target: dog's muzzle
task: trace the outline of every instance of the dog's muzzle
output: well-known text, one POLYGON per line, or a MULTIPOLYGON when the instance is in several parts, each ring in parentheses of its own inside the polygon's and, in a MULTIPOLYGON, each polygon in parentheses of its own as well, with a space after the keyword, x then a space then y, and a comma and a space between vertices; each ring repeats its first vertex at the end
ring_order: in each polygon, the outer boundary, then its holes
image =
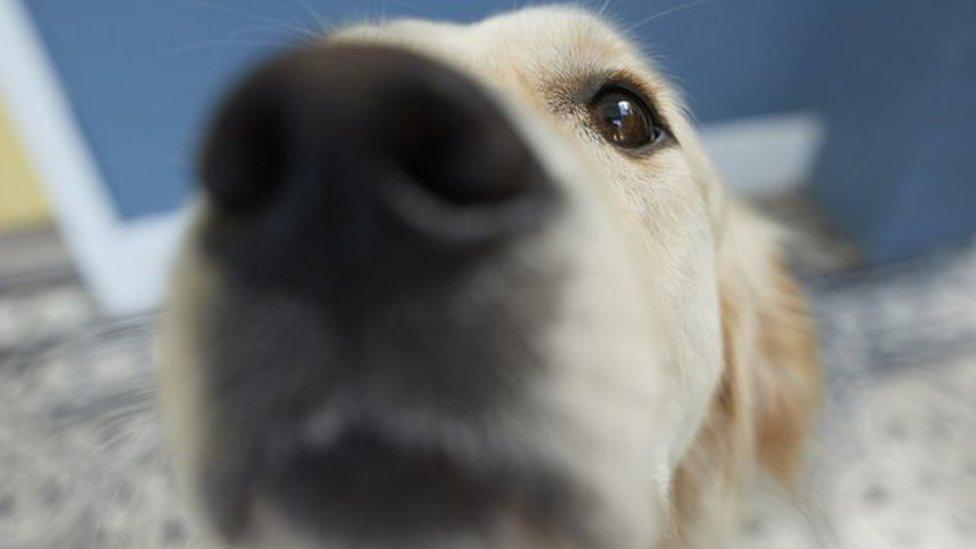
POLYGON ((496 97, 456 70, 400 49, 379 46, 323 45, 294 52, 264 67, 240 86, 218 114, 201 161, 208 211, 196 234, 201 249, 224 281, 196 334, 206 353, 202 383, 210 411, 206 419, 213 459, 201 467, 198 482, 222 532, 231 539, 245 529, 253 499, 260 499, 303 528, 352 538, 457 526, 487 517, 492 506, 517 505, 536 510, 540 521, 559 498, 559 482, 508 443, 491 418, 502 413, 518 415, 519 388, 544 366, 536 345, 540 328, 553 314, 560 273, 554 262, 524 263, 521 250, 559 216, 561 197, 496 97))

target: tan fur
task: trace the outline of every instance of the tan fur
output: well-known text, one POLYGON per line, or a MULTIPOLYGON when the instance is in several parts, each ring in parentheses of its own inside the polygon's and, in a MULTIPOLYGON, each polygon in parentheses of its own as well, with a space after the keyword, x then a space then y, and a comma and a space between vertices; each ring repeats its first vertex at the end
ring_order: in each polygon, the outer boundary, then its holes
POLYGON ((718 543, 710 536, 721 535, 730 527, 743 483, 753 475, 755 465, 759 465, 785 488, 792 489, 802 464, 804 446, 821 393, 821 380, 815 330, 803 295, 784 265, 775 229, 741 203, 732 201, 723 220, 720 248, 720 282, 725 367, 720 387, 712 403, 710 413, 691 450, 677 471, 674 493, 677 544, 699 546, 718 543))
MULTIPOLYGON (((542 7, 506 14, 466 26, 410 20, 352 27, 335 32, 326 42, 380 43, 409 49, 448 63, 490 89, 570 199, 568 219, 523 253, 525 262, 569 257, 575 269, 562 305, 568 311, 543 343, 556 367, 532 389, 531 409, 550 410, 579 437, 558 437, 544 416, 518 415, 503 432, 549 456, 601 496, 592 515, 614 547, 645 547, 650 540, 665 546, 717 547, 734 521, 740 489, 758 464, 787 486, 799 471, 804 442, 821 389, 814 334, 803 297, 784 266, 776 229, 729 195, 698 141, 678 94, 639 51, 602 19, 572 7, 542 7), (580 90, 620 73, 640 83, 653 98, 680 145, 643 158, 622 154, 597 136, 589 126, 580 90)), ((173 332, 164 343, 172 356, 165 379, 192 380, 194 345, 186 317, 203 317, 208 302, 197 286, 218 276, 187 250, 174 297, 173 332)), ((173 432, 187 450, 183 469, 192 470, 207 458, 205 435, 185 426, 207 413, 191 382, 174 380, 167 391, 173 432)), ((538 546, 563 546, 561 541, 540 539, 538 546)))

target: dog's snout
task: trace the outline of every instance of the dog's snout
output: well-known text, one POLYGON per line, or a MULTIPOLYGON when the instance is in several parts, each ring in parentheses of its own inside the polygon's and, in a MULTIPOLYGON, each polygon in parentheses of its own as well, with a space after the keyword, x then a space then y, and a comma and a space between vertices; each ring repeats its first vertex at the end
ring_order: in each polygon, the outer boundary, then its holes
POLYGON ((570 184, 546 170, 546 151, 530 124, 542 121, 514 119, 518 106, 460 70, 397 47, 329 43, 289 53, 259 70, 234 91, 217 115, 201 161, 206 200, 191 239, 210 276, 195 279, 206 286, 206 321, 190 338, 207 342, 201 385, 210 394, 216 444, 234 459, 203 463, 199 476, 212 500, 214 520, 229 540, 261 520, 239 510, 250 502, 303 528, 323 528, 350 540, 375 530, 428 532, 450 525, 460 531, 500 513, 511 498, 541 513, 552 508, 548 484, 526 489, 524 479, 547 473, 546 456, 522 455, 507 439, 506 406, 524 400, 532 379, 546 371, 544 335, 559 315, 558 300, 569 276, 563 247, 539 253, 576 211, 570 184), (327 410, 326 429, 317 419, 327 410))
POLYGON ((481 239, 518 231, 539 217, 537 210, 551 200, 540 165, 507 116, 486 90, 454 69, 401 49, 377 46, 330 46, 310 48, 287 55, 259 71, 234 93, 219 114, 202 159, 202 179, 215 208, 231 216, 310 217, 326 223, 359 224, 361 231, 375 231, 380 219, 433 236, 457 240, 481 239))

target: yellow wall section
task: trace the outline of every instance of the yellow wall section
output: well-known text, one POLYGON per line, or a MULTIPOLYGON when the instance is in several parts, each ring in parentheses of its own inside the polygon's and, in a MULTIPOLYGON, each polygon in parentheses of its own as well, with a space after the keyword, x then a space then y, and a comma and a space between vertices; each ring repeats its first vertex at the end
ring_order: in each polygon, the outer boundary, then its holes
POLYGON ((20 141, 15 135, 10 119, 4 105, 0 104, 0 232, 23 228, 45 222, 49 219, 48 205, 40 189, 39 183, 28 163, 24 149, 20 141))

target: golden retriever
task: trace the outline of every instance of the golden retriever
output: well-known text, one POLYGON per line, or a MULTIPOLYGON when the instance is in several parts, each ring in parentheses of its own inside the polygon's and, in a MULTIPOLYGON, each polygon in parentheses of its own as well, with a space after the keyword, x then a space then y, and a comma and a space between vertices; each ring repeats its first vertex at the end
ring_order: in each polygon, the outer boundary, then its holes
POLYGON ((719 547, 734 520, 737 489, 757 462, 785 483, 794 475, 820 383, 814 340, 802 297, 782 264, 775 230, 727 194, 695 135, 677 92, 631 42, 601 18, 577 7, 547 6, 520 10, 467 25, 411 20, 347 27, 265 64, 236 87, 217 114, 200 163, 205 194, 181 254, 163 324, 161 401, 177 463, 212 534, 227 544, 275 547, 719 547))

